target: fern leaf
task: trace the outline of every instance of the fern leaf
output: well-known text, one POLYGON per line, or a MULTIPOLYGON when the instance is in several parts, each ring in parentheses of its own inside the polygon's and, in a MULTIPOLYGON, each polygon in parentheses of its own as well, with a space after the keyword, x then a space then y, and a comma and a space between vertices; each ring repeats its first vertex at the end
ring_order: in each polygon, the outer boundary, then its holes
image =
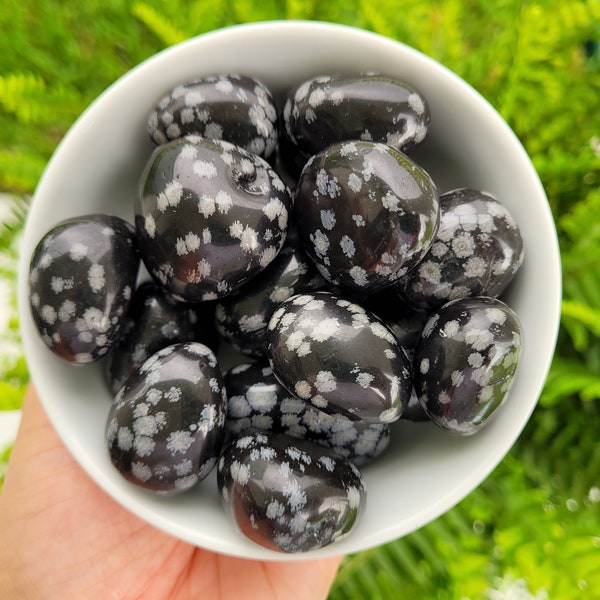
POLYGON ((231 5, 233 14, 236 21, 242 23, 247 22, 272 20, 281 18, 285 16, 283 7, 278 0, 263 0, 260 4, 251 2, 247 0, 232 0, 231 5))
POLYGON ((47 163, 47 157, 41 155, 36 152, 29 150, 21 150, 8 147, 10 148, 0 149, 0 184, 6 190, 13 190, 16 192, 31 192, 35 187, 47 163))
POLYGON ((175 27, 171 21, 165 16, 160 13, 151 6, 143 2, 135 2, 131 9, 134 16, 140 21, 166 46, 174 45, 185 40, 188 36, 182 31, 175 27))
POLYGON ((44 82, 41 78, 29 73, 17 73, 0 77, 0 101, 7 112, 15 114, 25 123, 34 122, 39 115, 40 109, 39 103, 33 102, 30 99, 46 95, 46 87, 44 82))
POLYGON ((2 222, 0 225, 0 250, 8 250, 13 244, 16 236, 20 234, 24 226, 27 215, 29 210, 30 200, 29 196, 20 196, 2 195, 0 198, 0 207, 2 210, 2 222))
POLYGON ((600 311, 594 309, 588 305, 583 303, 571 300, 563 300, 562 305, 562 310, 563 324, 573 340, 574 347, 580 351, 583 351, 590 346, 589 334, 600 338, 600 311))
POLYGON ((189 9, 188 16, 189 26, 185 28, 190 30, 190 35, 194 35, 216 29, 226 24, 226 16, 228 12, 229 1, 225 0, 203 0, 195 2, 189 9))
MULTIPOLYGON (((3 196, 9 203, 7 215, 2 215, 2 227, 12 238, 22 231, 29 209, 29 204, 31 199, 27 196, 3 196)), ((6 240, 2 238, 2 231, 0 228, 0 248, 7 248, 12 245, 12 239, 6 240)))
POLYGON ((48 88, 42 77, 26 72, 24 73, 10 73, 4 76, 0 75, 0 103, 6 111, 15 115, 19 121, 25 124, 51 125, 55 127, 64 124, 70 124, 80 112, 80 96, 75 90, 58 85, 48 88))
POLYGON ((599 347, 600 327, 600 193, 591 192, 559 219, 560 232, 564 232, 561 259, 563 270, 563 291, 565 299, 562 306, 562 327, 569 335, 574 349, 581 353, 587 353, 589 358, 593 357, 595 347, 599 347))
POLYGON ((370 598, 389 600, 397 598, 398 590, 402 590, 403 597, 411 598, 422 594, 427 590, 432 594, 438 581, 430 576, 411 544, 409 539, 403 538, 364 552, 345 558, 339 570, 328 600, 340 600, 370 598))
POLYGON ((316 0, 286 0, 286 13, 285 15, 287 19, 310 19, 314 16, 316 0))
POLYGON ((557 356, 554 359, 540 399, 540 403, 547 406, 553 405, 566 398, 578 396, 585 400, 600 399, 600 373, 592 372, 578 360, 562 358, 557 356))
POLYGON ((381 0, 375 3, 368 0, 360 0, 360 13, 369 27, 379 34, 399 40, 424 52, 428 50, 421 44, 431 33, 431 27, 433 22, 432 9, 429 3, 412 0, 404 2, 401 11, 395 0, 381 0), (410 20, 404 17, 410 13, 410 20))
MULTIPOLYGON (((572 243, 580 244, 586 246, 595 246, 600 237, 600 190, 597 189, 592 191, 568 212, 562 215, 559 221, 560 228, 568 235, 572 243), (586 236, 581 236, 582 231, 586 232, 586 236)), ((600 157, 596 156, 586 164, 587 170, 600 169, 600 157)))
POLYGON ((25 393, 26 385, 12 385, 4 381, 0 381, 0 410, 16 410, 21 408, 25 393))

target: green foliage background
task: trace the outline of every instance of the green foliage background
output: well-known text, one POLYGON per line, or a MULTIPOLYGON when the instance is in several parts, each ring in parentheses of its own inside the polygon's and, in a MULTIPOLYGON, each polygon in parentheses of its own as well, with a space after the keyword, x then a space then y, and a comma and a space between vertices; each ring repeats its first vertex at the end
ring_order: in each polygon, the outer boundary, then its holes
MULTIPOLYGON (((479 488, 445 515, 410 536, 345 559, 330 595, 332 600, 361 598, 467 600, 600 598, 600 288, 600 3, 596 0, 334 0, 150 0, 141 3, 124 0, 90 0, 80 3, 45 0, 3 0, 0 23, 0 193, 6 193, 0 204, 0 303, 5 304, 0 320, 0 410, 19 407, 28 376, 20 347, 16 309, 16 269, 18 242, 30 195, 57 144, 77 116, 105 87, 143 59, 190 36, 230 24, 271 19, 313 19, 356 25, 407 43, 439 60, 469 82, 497 108, 520 138, 538 170, 555 217, 562 251, 564 286, 563 319, 555 359, 541 399, 528 426, 509 455, 479 488)), ((8 454, 6 450, 0 456, 0 480, 8 454)))

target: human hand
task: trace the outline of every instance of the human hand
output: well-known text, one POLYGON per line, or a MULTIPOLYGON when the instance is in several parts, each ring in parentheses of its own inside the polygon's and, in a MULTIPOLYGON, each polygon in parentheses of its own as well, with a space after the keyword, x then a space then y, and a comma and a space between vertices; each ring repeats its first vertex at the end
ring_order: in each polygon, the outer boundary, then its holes
POLYGON ((286 562, 251 561, 213 553, 178 540, 142 521, 115 502, 90 479, 72 457, 56 434, 41 405, 34 389, 31 385, 25 397, 21 424, 12 453, 0 503, 0 598, 7 600, 85 599, 118 600, 141 599, 145 600, 222 599, 248 600, 257 599, 314 600, 326 598, 342 557, 286 562))

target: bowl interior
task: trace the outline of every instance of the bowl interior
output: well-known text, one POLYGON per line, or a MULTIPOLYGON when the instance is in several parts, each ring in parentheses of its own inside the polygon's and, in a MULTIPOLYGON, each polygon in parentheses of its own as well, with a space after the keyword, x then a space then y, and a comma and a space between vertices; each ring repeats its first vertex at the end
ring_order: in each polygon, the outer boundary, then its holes
POLYGON ((559 322, 560 266, 556 233, 544 191, 526 153, 506 124, 487 102, 459 78, 433 60, 401 44, 368 32, 334 24, 286 21, 236 26, 197 37, 150 58, 116 82, 89 107, 62 141, 38 185, 25 231, 20 268, 19 306, 23 340, 30 371, 47 412, 66 445, 92 478, 120 503, 158 527, 199 546, 240 557, 286 560, 355 552, 398 538, 433 520, 462 499, 488 475, 514 443, 536 405, 553 353, 559 322), (525 243, 526 261, 505 297, 520 317, 524 330, 524 346, 518 373, 508 399, 493 421, 473 438, 454 438, 428 423, 398 423, 393 426, 391 445, 385 455, 364 469, 369 495, 367 509, 350 536, 338 543, 306 555, 282 555, 255 545, 236 532, 220 506, 214 473, 193 491, 174 498, 157 497, 125 482, 110 464, 103 440, 104 426, 111 400, 99 364, 76 368, 51 355, 38 337, 30 316, 27 283, 30 257, 37 242, 53 224, 67 217, 101 211, 133 221, 133 206, 138 180, 152 147, 146 132, 146 120, 156 101, 173 85, 191 78, 215 73, 238 72, 261 78, 279 99, 296 83, 311 76, 336 72, 352 73, 375 70, 403 79, 421 91, 429 101, 433 120, 428 137, 413 157, 431 173, 441 192, 465 185, 490 191, 509 208, 520 227, 525 243))

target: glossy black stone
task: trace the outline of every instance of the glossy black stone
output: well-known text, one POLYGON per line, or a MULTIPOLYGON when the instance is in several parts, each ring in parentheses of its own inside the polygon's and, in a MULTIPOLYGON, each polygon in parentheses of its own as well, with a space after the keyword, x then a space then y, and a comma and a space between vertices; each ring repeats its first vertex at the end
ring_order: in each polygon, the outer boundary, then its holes
POLYGON ((429 126, 430 116, 426 100, 418 91, 403 81, 377 74, 364 74, 353 76, 335 74, 320 76, 304 81, 290 91, 283 108, 283 128, 289 140, 307 157, 317 153, 335 143, 348 140, 359 140, 385 143, 403 152, 409 152, 425 138, 429 126))
POLYGON ((264 269, 278 254, 285 240, 292 201, 288 188, 264 160, 228 143, 189 136, 158 147, 152 154, 141 179, 141 189, 135 204, 135 219, 142 259, 154 279, 179 301, 193 302, 217 299, 234 292, 264 269))
POLYGON ((431 247, 420 263, 398 282, 397 288, 402 299, 419 310, 431 311, 451 300, 465 297, 482 296, 497 297, 503 292, 519 270, 524 258, 523 242, 518 226, 508 210, 491 194, 474 189, 460 188, 440 196, 441 215, 438 231, 431 247))
POLYGON ((215 356, 207 346, 196 342, 173 344, 162 349, 145 361, 128 379, 116 396, 108 416, 105 436, 111 461, 124 478, 134 484, 155 492, 175 494, 189 489, 209 474, 217 462, 225 436, 226 398, 221 372, 215 356))
POLYGON ((228 398, 227 428, 230 435, 238 436, 255 430, 282 433, 295 438, 312 440, 332 449, 358 466, 366 464, 383 453, 389 443, 390 432, 388 424, 369 424, 358 421, 352 421, 340 415, 329 415, 290 393, 278 380, 266 362, 242 363, 230 369, 223 375, 228 398))
POLYGON ((326 282, 317 272, 314 265, 299 246, 294 236, 288 236, 284 246, 278 255, 266 269, 241 288, 238 292, 216 302, 215 313, 217 330, 224 339, 242 354, 258 358, 266 355, 266 331, 268 322, 279 304, 294 294, 325 287, 326 282))
POLYGON ((222 74, 214 76, 210 76, 177 85, 159 101, 149 118, 148 131, 151 138, 157 145, 192 134, 196 134, 208 139, 221 139, 242 147, 248 151, 266 158, 270 157, 276 149, 278 134, 278 119, 277 110, 270 90, 261 82, 251 77, 235 74, 222 74))
POLYGON ((414 386, 422 406, 432 421, 447 431, 461 435, 473 435, 482 428, 505 400, 513 382, 519 359, 522 341, 521 325, 514 311, 498 299, 483 297, 461 299, 449 302, 433 313, 424 328, 414 356, 414 386))
POLYGON ((305 552, 321 548, 343 539, 352 530, 366 503, 366 490, 362 475, 355 465, 328 449, 312 441, 291 438, 282 434, 257 432, 235 439, 226 447, 219 461, 217 473, 218 486, 225 509, 241 533, 257 544, 278 551, 290 553, 305 552))
POLYGON ((214 307, 212 303, 187 304, 175 301, 151 280, 140 284, 133 295, 121 336, 108 355, 105 364, 105 375, 110 389, 114 395, 124 383, 133 370, 139 367, 143 362, 162 348, 177 343, 191 341, 202 342, 216 352, 217 334, 214 325, 214 307))
POLYGON ((139 264, 139 256, 133 227, 127 222, 115 216, 92 214, 64 220, 49 230, 38 243, 31 258, 29 278, 30 302, 33 319, 43 341, 56 355, 73 364, 84 364, 98 360, 107 353, 119 337, 135 285, 139 264))
POLYGON ((439 222, 439 204, 436 186, 428 174, 406 156, 384 144, 368 142, 348 142, 333 145, 309 159, 302 172, 295 193, 294 219, 302 245, 321 273, 332 284, 360 293, 374 293, 392 285, 424 256, 433 240, 439 222))
POLYGON ((391 331, 377 318, 358 305, 327 292, 295 295, 280 305, 268 325, 267 342, 268 358, 273 371, 282 384, 295 395, 328 414, 340 414, 352 420, 361 420, 368 423, 389 423, 399 418, 408 402, 411 386, 410 362, 391 331))

